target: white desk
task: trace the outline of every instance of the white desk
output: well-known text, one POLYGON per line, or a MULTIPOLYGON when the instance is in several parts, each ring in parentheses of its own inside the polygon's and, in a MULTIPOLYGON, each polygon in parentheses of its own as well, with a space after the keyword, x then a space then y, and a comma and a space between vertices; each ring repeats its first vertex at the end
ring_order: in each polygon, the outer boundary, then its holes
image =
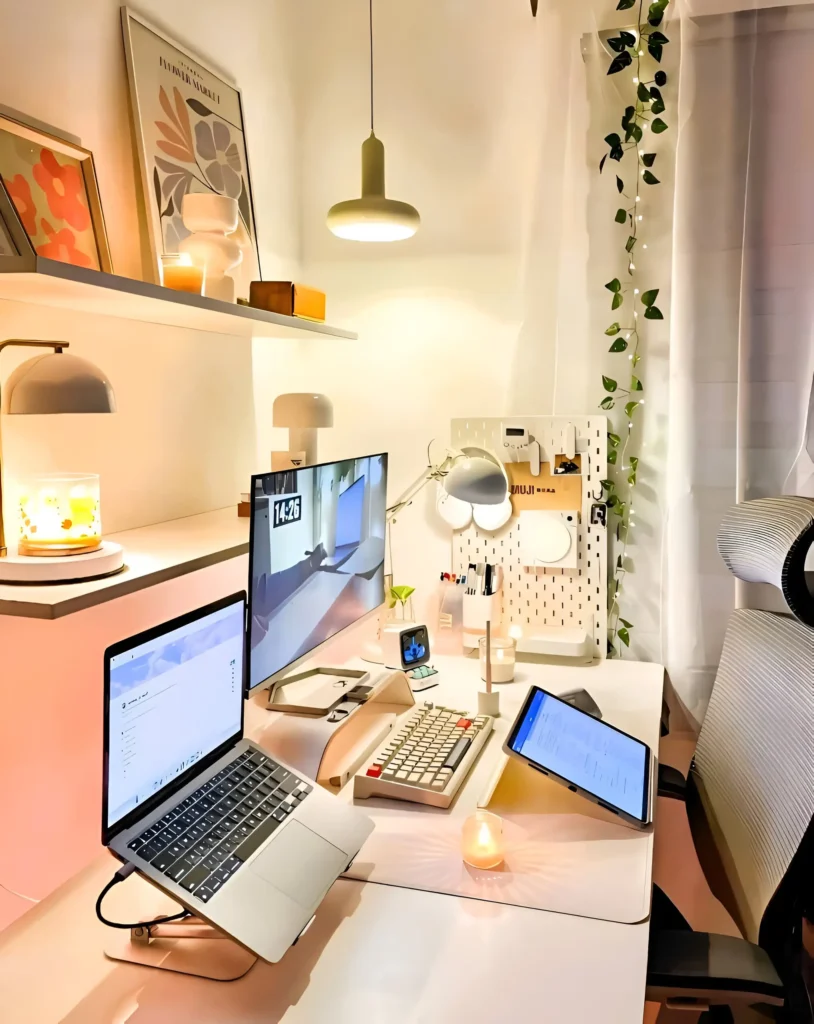
MULTIPOLYGON (((4 1024, 226 1024, 328 1024, 457 1024, 464 1021, 485 1024, 527 1019, 553 1024, 633 1024, 643 1017, 648 923, 630 926, 377 885, 339 880, 323 903, 313 927, 279 965, 258 964, 241 981, 221 984, 107 961, 102 954, 107 930, 94 919, 95 896, 116 868, 107 854, 0 935, 0 1005, 4 1024)), ((588 669, 522 668, 553 690, 601 684, 603 712, 608 719, 657 746, 664 670, 656 665, 614 662, 588 669)), ((136 914, 150 887, 134 877, 110 893, 109 915, 136 914)), ((253 732, 263 720, 255 707, 249 716, 253 732)), ((426 694, 441 702, 445 690, 441 685, 426 694)))

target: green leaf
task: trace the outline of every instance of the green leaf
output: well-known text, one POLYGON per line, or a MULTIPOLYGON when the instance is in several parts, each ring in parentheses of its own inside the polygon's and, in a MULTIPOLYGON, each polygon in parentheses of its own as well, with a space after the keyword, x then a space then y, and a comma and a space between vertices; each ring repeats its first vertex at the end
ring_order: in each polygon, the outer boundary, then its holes
POLYGON ((665 111, 665 105, 663 100, 659 99, 653 101, 651 108, 651 113, 655 115, 659 115, 665 111))
POLYGON ((620 518, 624 518, 626 509, 626 503, 619 501, 614 507, 613 513, 620 518))
POLYGON ((617 37, 611 37, 607 39, 607 44, 615 53, 621 53, 626 49, 627 45, 621 35, 617 37))
POLYGON ((626 417, 627 416, 629 420, 633 414, 633 412, 637 409, 639 405, 638 401, 631 401, 626 404, 624 408, 626 417))
POLYGON ((618 387, 617 381, 604 375, 602 377, 602 382, 605 390, 612 393, 616 391, 618 387))
POLYGON ((635 6, 636 0, 619 0, 617 5, 616 10, 622 11, 631 9, 635 6))
POLYGON ((638 391, 644 391, 643 386, 641 381, 635 376, 633 376, 631 386, 631 392, 638 391))
MULTIPOLYGON (((612 302, 612 310, 615 310, 622 306, 624 299, 623 295, 619 292, 614 294, 612 302)), ((613 349, 610 350, 613 351, 613 349)))
POLYGON ((626 47, 633 48, 636 43, 636 36, 632 32, 625 30, 621 30, 619 36, 626 47))
POLYGON ((660 180, 649 170, 645 170, 642 176, 645 183, 649 185, 656 185, 660 184, 660 180))
POLYGON ((660 44, 650 42, 648 45, 648 50, 650 54, 657 62, 661 61, 663 54, 663 46, 660 44))
POLYGON ((628 475, 627 482, 631 487, 635 487, 637 481, 636 476, 636 472, 634 471, 628 475))
POLYGON ((628 347, 628 343, 626 339, 620 336, 612 343, 612 344, 608 352, 615 353, 626 351, 628 347))
POLYGON ((651 99, 650 91, 646 85, 640 82, 637 89, 637 95, 639 100, 643 103, 650 103, 651 99))
POLYGON ((661 118, 657 117, 651 124, 651 130, 656 134, 660 134, 664 132, 668 129, 667 123, 661 118))
POLYGON ((644 292, 641 296, 640 301, 646 307, 652 306, 655 302, 659 293, 659 289, 653 289, 644 292))
POLYGON ((641 356, 637 353, 633 353, 632 365, 635 370, 635 368, 641 360, 641 356))
POLYGON ((641 127, 637 124, 632 124, 630 127, 630 134, 637 143, 641 143, 643 136, 643 131, 641 127))
POLYGON ((622 288, 621 282, 617 277, 604 286, 606 289, 614 293, 621 292, 622 288))
POLYGON ((654 165, 657 155, 652 153, 647 153, 642 155, 642 161, 646 168, 650 168, 654 165))
POLYGON ((600 174, 603 172, 604 166, 608 158, 608 154, 605 154, 602 158, 599 165, 599 170, 600 174))
POLYGON ((621 125, 623 129, 627 129, 634 119, 635 113, 635 106, 627 106, 621 120, 621 125))
POLYGON ((630 647, 630 637, 628 629, 624 628, 617 629, 617 635, 619 639, 626 647, 630 647))
POLYGON ((627 220, 627 213, 625 209, 619 208, 615 216, 615 222, 619 224, 625 224, 627 220))
POLYGON ((615 404, 614 400, 611 396, 606 396, 600 404, 600 408, 606 410, 610 410, 614 408, 615 404))
POLYGON ((633 624, 626 620, 620 617, 619 621, 624 628, 629 629, 633 629, 633 624))
POLYGON ((659 308, 655 306, 651 306, 645 310, 645 315, 644 313, 646 319, 655 320, 663 320, 664 318, 663 314, 659 308))
POLYGON ((619 570, 623 569, 623 562, 621 554, 617 556, 616 569, 619 570))
POLYGON ((668 80, 668 75, 662 70, 660 70, 655 73, 654 80, 657 86, 663 87, 667 84, 668 80))
POLYGON ((663 19, 666 5, 659 3, 654 3, 650 6, 647 19, 649 24, 654 27, 660 25, 663 19))
POLYGON ((615 433, 609 432, 607 435, 609 444, 613 447, 618 447, 621 443, 621 437, 615 433))
POLYGON ((639 463, 639 458, 631 455, 630 460, 630 464, 635 471, 638 467, 639 463))
MULTIPOLYGON (((612 465, 616 465, 617 461, 618 454, 616 449, 612 449, 608 453, 607 458, 607 462, 612 465)), ((611 507, 619 500, 612 497, 608 502, 608 505, 611 507)))
POLYGON ((616 178, 616 184, 618 193, 623 193, 624 189, 624 183, 618 175, 616 178))
POLYGON ((613 491, 615 486, 612 480, 608 479, 600 480, 600 486, 609 492, 613 491))
POLYGON ((630 52, 626 50, 624 52, 620 53, 615 57, 610 66, 607 73, 609 75, 614 75, 624 70, 632 64, 632 58, 630 52))
POLYGON ((615 322, 606 329, 604 333, 608 336, 614 336, 620 332, 621 328, 619 323, 615 322))
POLYGON ((627 252, 631 253, 636 244, 637 240, 636 236, 629 236, 625 247, 627 252))
POLYGON ((404 604, 415 591, 415 588, 408 586, 395 586, 390 588, 390 596, 400 603, 404 604))
POLYGON ((612 133, 605 137, 604 141, 613 149, 621 144, 621 139, 618 133, 612 133))
POLYGON ((669 38, 660 31, 656 31, 649 34, 649 42, 664 45, 670 42, 669 38))

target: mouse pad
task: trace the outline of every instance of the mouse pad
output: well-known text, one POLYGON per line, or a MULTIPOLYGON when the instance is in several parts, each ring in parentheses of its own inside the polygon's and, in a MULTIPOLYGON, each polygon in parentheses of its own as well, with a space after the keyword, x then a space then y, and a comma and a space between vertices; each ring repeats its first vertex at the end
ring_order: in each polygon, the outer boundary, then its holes
POLYGON ((376 826, 345 877, 620 923, 638 923, 649 916, 652 881, 652 827, 641 831, 618 821, 613 815, 502 753, 499 738, 493 735, 449 810, 376 799, 354 801, 357 807, 372 818, 376 826), (462 862, 461 835, 464 818, 473 813, 502 759, 506 765, 487 807, 504 820, 505 860, 501 867, 491 870, 474 869, 462 862))

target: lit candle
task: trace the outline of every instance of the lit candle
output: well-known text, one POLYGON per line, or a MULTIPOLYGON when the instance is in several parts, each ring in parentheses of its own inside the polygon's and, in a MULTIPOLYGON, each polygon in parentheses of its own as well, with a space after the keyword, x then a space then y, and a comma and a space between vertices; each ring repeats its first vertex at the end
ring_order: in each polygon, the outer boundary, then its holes
POLYGON ((462 836, 462 853, 464 861, 470 866, 485 870, 493 869, 503 863, 504 855, 502 828, 502 818, 481 809, 464 821, 462 836))
POLYGON ((20 533, 18 547, 20 555, 64 555, 92 550, 100 545, 102 540, 100 509, 99 476, 90 474, 47 474, 36 477, 20 488, 19 499, 20 533))
POLYGON ((202 294, 204 283, 204 269, 193 265, 191 258, 188 254, 166 254, 161 257, 162 282, 165 287, 194 294, 202 294))

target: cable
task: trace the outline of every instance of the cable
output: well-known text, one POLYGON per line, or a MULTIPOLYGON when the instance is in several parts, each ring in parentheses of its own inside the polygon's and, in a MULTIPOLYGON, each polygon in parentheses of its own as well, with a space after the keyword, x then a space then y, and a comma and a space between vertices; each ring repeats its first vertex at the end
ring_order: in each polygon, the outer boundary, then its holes
POLYGON ((181 913, 160 918, 145 922, 125 923, 113 922, 105 918, 101 911, 102 902, 109 891, 117 884, 129 877, 136 870, 136 865, 129 863, 118 870, 111 880, 105 886, 97 899, 95 911, 99 921, 108 927, 129 930, 136 928, 146 928, 179 920, 191 916, 190 911, 185 910, 181 913))
POLYGON ((369 25, 370 47, 370 99, 371 121, 371 134, 374 130, 374 61, 373 38, 373 25, 372 21, 373 7, 373 0, 369 0, 369 25))
POLYGON ((26 895, 15 890, 7 886, 0 882, 0 888, 11 895, 33 904, 38 904, 41 900, 26 895))

